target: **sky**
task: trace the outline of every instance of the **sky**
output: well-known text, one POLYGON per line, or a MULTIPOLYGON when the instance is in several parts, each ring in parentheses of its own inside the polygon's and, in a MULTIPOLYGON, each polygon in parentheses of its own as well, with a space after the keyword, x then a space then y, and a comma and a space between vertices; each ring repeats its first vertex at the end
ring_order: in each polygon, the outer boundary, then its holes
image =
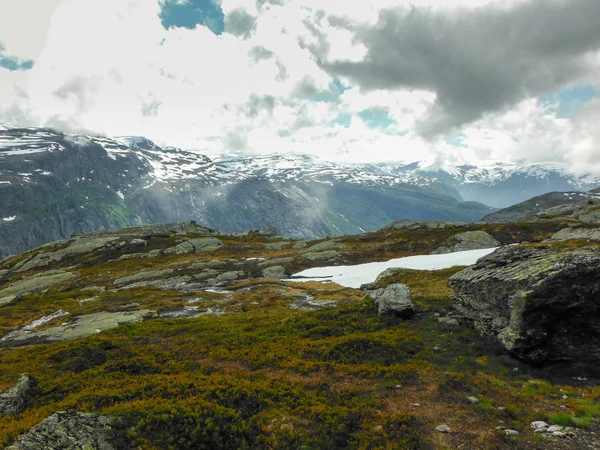
POLYGON ((11 0, 0 0, 0 123, 19 126, 49 126, 66 132, 103 134, 109 136, 142 135, 164 145, 172 145, 212 155, 224 154, 309 153, 328 160, 350 162, 425 161, 429 166, 500 161, 518 163, 555 162, 567 164, 574 172, 600 172, 600 5, 599 0, 389 0, 351 1, 327 0, 11 0))

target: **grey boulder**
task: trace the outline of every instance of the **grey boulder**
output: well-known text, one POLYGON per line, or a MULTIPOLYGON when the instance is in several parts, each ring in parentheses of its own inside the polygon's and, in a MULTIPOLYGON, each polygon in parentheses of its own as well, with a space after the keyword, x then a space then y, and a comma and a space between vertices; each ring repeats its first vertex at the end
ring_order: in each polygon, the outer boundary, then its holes
POLYGON ((37 384, 36 380, 31 376, 27 374, 23 374, 14 386, 5 391, 0 394, 0 417, 17 415, 24 411, 30 398, 35 391, 37 384))
POLYGON ((459 314, 476 328, 482 335, 490 336, 512 354, 532 364, 561 363, 573 368, 580 367, 598 371, 600 359, 600 254, 597 247, 566 250, 518 246, 504 247, 481 259, 474 265, 450 277, 450 285, 455 293, 455 306, 459 314))
POLYGON ((403 284, 390 284, 387 287, 373 290, 368 292, 368 296, 378 305, 378 311, 380 315, 386 315, 393 314, 403 318, 411 318, 415 313, 415 309, 411 299, 410 291, 407 285, 403 284))

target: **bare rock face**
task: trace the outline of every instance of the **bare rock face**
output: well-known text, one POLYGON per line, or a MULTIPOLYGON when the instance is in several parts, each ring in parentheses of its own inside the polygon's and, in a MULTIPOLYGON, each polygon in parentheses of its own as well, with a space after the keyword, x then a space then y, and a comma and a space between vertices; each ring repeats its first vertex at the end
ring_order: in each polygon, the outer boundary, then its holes
POLYGON ((456 307, 461 316, 483 335, 492 337, 512 354, 526 361, 537 365, 561 363, 593 372, 599 370, 600 354, 600 251, 596 248, 580 248, 572 250, 513 246, 502 248, 479 260, 477 264, 450 277, 450 285, 455 292, 456 307))
POLYGON ((394 314, 403 318, 411 318, 415 313, 414 305, 412 303, 410 291, 407 285, 403 284, 390 284, 387 287, 373 290, 368 293, 370 298, 378 304, 378 311, 380 315, 394 314))
POLYGON ((31 396, 35 390, 37 383, 33 377, 27 374, 23 374, 12 388, 0 393, 0 417, 17 415, 24 411, 31 396))
POLYGON ((113 450, 117 448, 110 442, 115 430, 113 419, 104 416, 75 412, 58 412, 47 418, 24 435, 20 437, 16 443, 7 448, 7 450, 39 450, 43 449, 78 450, 83 449, 106 450, 113 450))

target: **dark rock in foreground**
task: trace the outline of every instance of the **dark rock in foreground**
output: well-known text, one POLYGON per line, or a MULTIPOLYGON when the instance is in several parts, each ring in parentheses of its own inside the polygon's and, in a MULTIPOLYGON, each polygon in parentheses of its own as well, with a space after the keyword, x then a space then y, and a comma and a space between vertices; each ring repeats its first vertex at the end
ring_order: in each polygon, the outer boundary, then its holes
POLYGON ((575 368, 598 372, 600 359, 600 251, 596 248, 583 248, 567 251, 545 248, 519 247, 504 247, 479 260, 477 264, 450 277, 450 285, 455 291, 456 307, 462 317, 472 324, 482 335, 491 336, 512 354, 532 364, 567 363, 575 368))
POLYGON ((74 412, 59 412, 47 418, 27 433, 19 438, 17 442, 6 450, 39 450, 44 449, 77 450, 83 449, 106 450, 113 450, 117 448, 111 444, 110 440, 115 430, 113 420, 105 416, 74 412))

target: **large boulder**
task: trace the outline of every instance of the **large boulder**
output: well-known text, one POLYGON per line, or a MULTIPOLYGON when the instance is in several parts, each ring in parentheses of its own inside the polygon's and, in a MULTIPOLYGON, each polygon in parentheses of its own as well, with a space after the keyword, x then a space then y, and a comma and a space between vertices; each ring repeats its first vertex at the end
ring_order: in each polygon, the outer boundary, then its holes
POLYGON ((600 359, 600 254, 597 247, 562 250, 550 247, 546 248, 519 246, 502 247, 480 260, 476 264, 450 277, 450 285, 455 293, 456 307, 460 315, 483 335, 492 337, 512 354, 528 362, 540 365, 548 363, 567 363, 571 366, 598 370, 600 359))
POLYGON ((380 315, 386 315, 393 314, 403 318, 409 318, 415 314, 415 310, 411 298, 410 290, 406 284, 391 284, 386 287, 369 291, 368 295, 378 306, 378 311, 380 315))
POLYGON ((36 380, 31 376, 27 374, 23 374, 14 386, 5 391, 0 394, 0 417, 9 416, 15 416, 24 411, 31 397, 35 391, 37 384, 36 380))
POLYGON ((448 240, 445 244, 434 251, 430 254, 445 254, 455 252, 481 249, 492 248, 500 246, 500 243, 493 237, 485 231, 478 230, 474 231, 469 231, 457 234, 448 239, 448 240))
POLYGON ((116 431, 115 420, 105 416, 75 412, 58 412, 47 418, 24 435, 20 437, 16 443, 8 447, 7 450, 39 450, 43 449, 78 450, 84 449, 105 450, 113 450, 117 448, 112 442, 116 431))

